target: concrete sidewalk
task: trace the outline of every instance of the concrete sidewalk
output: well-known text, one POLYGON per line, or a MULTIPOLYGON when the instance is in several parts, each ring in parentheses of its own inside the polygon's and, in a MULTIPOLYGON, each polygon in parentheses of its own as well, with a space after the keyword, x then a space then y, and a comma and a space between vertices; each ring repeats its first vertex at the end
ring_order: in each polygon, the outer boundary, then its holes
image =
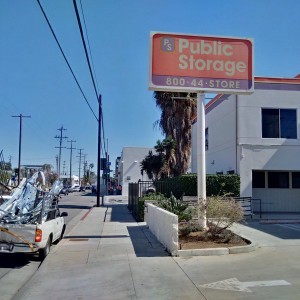
POLYGON ((171 256, 165 250, 149 231, 143 223, 136 223, 125 204, 116 204, 105 207, 94 207, 89 212, 82 216, 79 222, 63 240, 53 248, 39 269, 27 284, 21 290, 14 299, 41 299, 45 300, 50 299, 138 299, 205 299, 201 292, 194 284, 171 256))

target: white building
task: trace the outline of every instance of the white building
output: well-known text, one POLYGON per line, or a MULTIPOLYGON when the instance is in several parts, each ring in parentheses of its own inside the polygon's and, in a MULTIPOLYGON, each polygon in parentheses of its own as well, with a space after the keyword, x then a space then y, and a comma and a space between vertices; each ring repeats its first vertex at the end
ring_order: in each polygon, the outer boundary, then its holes
POLYGON ((118 181, 122 188, 122 195, 128 195, 128 184, 132 182, 134 183, 140 181, 138 180, 144 181, 148 181, 149 179, 146 173, 141 174, 141 169, 140 164, 143 159, 148 155, 149 151, 156 153, 154 148, 132 147, 123 147, 122 152, 119 164, 118 181))
MULTIPOLYGON (((262 199, 262 212, 300 212, 300 77, 285 79, 255 77, 255 92, 250 95, 218 95, 206 105, 206 170, 208 174, 225 173, 236 173, 240 175, 241 182, 240 191, 241 196, 247 196, 262 199)), ((192 172, 196 172, 196 126, 193 124, 192 163, 192 172)))

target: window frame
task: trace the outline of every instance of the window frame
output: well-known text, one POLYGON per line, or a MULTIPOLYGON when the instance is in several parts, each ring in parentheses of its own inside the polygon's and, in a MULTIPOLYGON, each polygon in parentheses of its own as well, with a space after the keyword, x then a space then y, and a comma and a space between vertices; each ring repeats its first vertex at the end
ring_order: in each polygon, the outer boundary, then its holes
POLYGON ((271 189, 289 189, 290 187, 290 175, 289 177, 290 172, 288 171, 268 171, 267 174, 268 188, 271 189), (281 180, 280 175, 287 175, 287 184, 283 185, 285 186, 281 186, 279 185, 283 183, 281 180), (279 176, 277 178, 275 177, 271 178, 272 176, 276 176, 275 175, 279 176), (277 183, 276 181, 277 179, 277 183))
MULTIPOLYGON (((261 110, 261 137, 264 139, 272 139, 270 138, 277 139, 296 139, 298 138, 297 119, 297 109, 295 108, 280 108, 262 107, 261 110), (265 119, 267 115, 268 114, 264 114, 264 111, 272 111, 270 110, 277 111, 278 113, 278 120, 276 120, 277 124, 273 124, 277 126, 278 136, 266 136, 269 135, 266 131, 265 126, 267 126, 265 123, 265 119), (295 115, 295 122, 294 127, 295 133, 294 131, 292 137, 283 137, 283 134, 284 124, 282 121, 282 114, 288 111, 293 111, 295 115)), ((275 128, 275 126, 273 126, 275 130, 272 130, 277 133, 275 128)))

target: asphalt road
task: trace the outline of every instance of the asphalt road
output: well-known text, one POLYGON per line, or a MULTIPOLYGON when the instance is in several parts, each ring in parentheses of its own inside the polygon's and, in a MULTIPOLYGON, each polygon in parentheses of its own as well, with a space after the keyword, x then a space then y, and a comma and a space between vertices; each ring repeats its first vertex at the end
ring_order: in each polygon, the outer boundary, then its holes
MULTIPOLYGON (((41 263, 37 255, 25 254, 0 254, 0 300, 10 300, 18 291, 31 277, 39 267, 41 263)), ((68 212, 68 216, 64 218, 67 225, 65 235, 76 225, 80 213, 84 210, 88 211, 93 206, 96 204, 96 196, 89 193, 75 192, 66 196, 62 195, 59 204, 61 212, 68 212)), ((55 248, 55 245, 51 246, 55 248)))

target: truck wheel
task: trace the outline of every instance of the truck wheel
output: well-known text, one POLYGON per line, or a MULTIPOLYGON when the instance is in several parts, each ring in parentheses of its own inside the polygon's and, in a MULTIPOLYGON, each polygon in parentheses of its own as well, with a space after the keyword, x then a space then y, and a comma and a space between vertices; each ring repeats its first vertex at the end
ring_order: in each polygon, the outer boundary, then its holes
POLYGON ((47 243, 45 247, 41 249, 39 249, 39 258, 42 260, 44 260, 47 255, 49 254, 51 245, 51 237, 49 236, 47 243))
POLYGON ((60 236, 58 240, 58 242, 62 240, 63 238, 66 227, 65 225, 64 225, 60 236))

